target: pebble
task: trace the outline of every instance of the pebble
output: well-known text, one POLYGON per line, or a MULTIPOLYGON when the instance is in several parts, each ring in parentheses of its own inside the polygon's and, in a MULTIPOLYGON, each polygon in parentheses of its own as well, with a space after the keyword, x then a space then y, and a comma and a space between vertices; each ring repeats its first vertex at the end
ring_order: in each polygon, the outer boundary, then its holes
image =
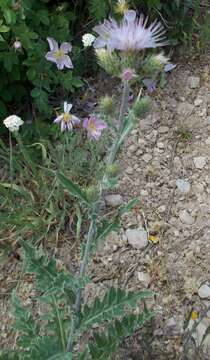
POLYGON ((184 209, 186 210, 182 210, 179 215, 179 217, 182 223, 189 225, 192 225, 194 222, 194 218, 189 214, 188 210, 184 209))
POLYGON ((147 232, 142 228, 138 228, 136 229, 128 229, 126 230, 126 234, 128 241, 128 242, 133 248, 138 249, 143 249, 148 245, 148 241, 147 232))
POLYGON ((148 154, 144 154, 142 157, 143 160, 148 163, 148 162, 152 160, 152 155, 148 154))
POLYGON ((119 206, 123 204, 123 199, 121 195, 119 194, 110 194, 105 196, 105 201, 108 206, 115 207, 119 206))
POLYGON ((164 134, 168 132, 169 131, 169 127, 165 126, 160 126, 159 128, 159 132, 160 134, 164 134))
POLYGON ((190 183, 188 181, 181 179, 177 179, 176 182, 177 187, 181 193, 188 193, 190 190, 190 183))
POLYGON ((187 82, 190 88, 193 89, 200 87, 200 77, 196 76, 190 76, 189 75, 188 80, 187 82))
POLYGON ((141 196, 145 197, 149 195, 148 191, 146 190, 141 190, 140 193, 141 196))
POLYGON ((198 169, 203 169, 206 164, 206 159, 207 161, 206 157, 200 156, 198 157, 196 157, 193 159, 195 167, 198 169))
POLYGON ((210 137, 208 137, 205 142, 207 144, 205 145, 210 145, 210 137))
POLYGON ((133 167, 129 166, 128 166, 125 171, 127 174, 132 175, 134 171, 133 167))
POLYGON ((137 277, 140 282, 145 288, 149 288, 148 287, 151 281, 150 275, 148 273, 144 272, 137 272, 137 277))
POLYGON ((202 105, 203 101, 203 99, 199 98, 198 98, 196 100, 195 98, 194 104, 197 108, 199 106, 202 105))
POLYGON ((210 286, 206 285, 208 284, 203 284, 198 290, 198 294, 201 299, 210 299, 210 286))
POLYGON ((194 107, 193 105, 187 102, 182 102, 178 104, 177 109, 178 114, 181 115, 188 116, 192 114, 194 107))

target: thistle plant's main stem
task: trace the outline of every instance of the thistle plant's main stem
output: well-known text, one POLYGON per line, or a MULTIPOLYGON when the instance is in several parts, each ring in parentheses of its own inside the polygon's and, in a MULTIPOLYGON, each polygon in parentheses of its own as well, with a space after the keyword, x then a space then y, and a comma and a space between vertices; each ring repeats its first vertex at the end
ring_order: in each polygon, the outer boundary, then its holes
MULTIPOLYGON (((92 244, 96 234, 96 219, 100 211, 100 203, 102 199, 105 181, 107 177, 106 173, 102 179, 100 184, 101 192, 96 206, 92 209, 91 220, 88 232, 86 244, 84 253, 80 268, 79 276, 79 280, 82 280, 85 273, 88 262, 89 257, 92 244)), ((107 160, 107 165, 111 165, 114 161, 119 147, 118 145, 119 139, 120 134, 123 127, 123 122, 125 114, 127 110, 128 104, 129 89, 129 85, 127 81, 124 81, 123 91, 119 117, 119 132, 111 148, 110 153, 107 160)), ((80 313, 81 309, 82 293, 82 289, 80 287, 77 292, 76 297, 74 308, 74 312, 72 316, 70 332, 66 351, 72 353, 74 345, 74 338, 78 323, 80 313)))

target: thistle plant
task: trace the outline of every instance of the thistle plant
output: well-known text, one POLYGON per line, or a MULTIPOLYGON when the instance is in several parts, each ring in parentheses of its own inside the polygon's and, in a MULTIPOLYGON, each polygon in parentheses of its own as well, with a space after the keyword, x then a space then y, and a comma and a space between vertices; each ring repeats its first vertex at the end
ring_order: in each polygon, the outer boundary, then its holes
MULTIPOLYGON (((151 73, 157 70, 157 66, 162 66, 162 54, 154 59, 153 53, 146 56, 145 49, 168 45, 164 35, 164 30, 159 22, 155 22, 146 28, 147 21, 141 14, 139 18, 134 10, 128 10, 120 24, 113 19, 105 20, 104 24, 98 26, 93 29, 99 36, 94 42, 97 57, 100 65, 110 74, 119 78, 122 83, 122 94, 118 117, 109 110, 109 105, 113 108, 113 99, 107 96, 99 103, 103 114, 91 114, 83 120, 81 128, 85 129, 87 134, 87 141, 99 141, 105 130, 111 132, 112 142, 106 156, 103 175, 91 187, 84 189, 70 179, 61 171, 56 172, 56 179, 78 202, 88 213, 89 227, 87 233, 84 237, 79 272, 75 275, 71 274, 65 269, 57 270, 55 258, 50 259, 44 254, 41 248, 37 250, 26 242, 19 241, 25 252, 27 271, 36 274, 36 287, 40 294, 39 299, 47 303, 50 308, 45 318, 49 320, 46 327, 41 327, 40 319, 36 319, 21 306, 14 294, 13 303, 18 317, 15 326, 23 335, 20 339, 20 359, 105 359, 110 359, 125 336, 130 336, 140 326, 142 326, 154 316, 144 305, 141 313, 135 316, 132 311, 126 312, 127 307, 134 309, 139 301, 151 296, 151 291, 141 291, 137 293, 130 293, 123 289, 113 288, 107 291, 103 297, 97 298, 90 304, 84 303, 84 289, 87 283, 92 281, 88 277, 88 265, 96 249, 98 243, 102 242, 111 231, 117 231, 120 227, 121 216, 137 204, 138 199, 134 199, 119 208, 111 220, 101 220, 101 213, 104 194, 117 185, 117 171, 116 158, 126 138, 139 121, 145 116, 149 109, 149 97, 141 97, 141 90, 132 106, 128 106, 130 87, 139 78, 143 77, 146 70, 151 73), (83 334, 89 330, 92 334, 82 351, 77 350, 83 341, 83 334), (108 113, 114 124, 112 131, 105 120, 108 113), (102 330, 97 332, 92 328, 96 325, 102 326, 102 330)), ((74 131, 74 127, 81 122, 78 118, 70 114, 71 104, 64 102, 64 112, 53 121, 61 124, 61 131, 74 131)), ((51 47, 50 62, 52 57, 61 71, 61 62, 57 63, 58 57, 54 52, 60 51, 56 44, 49 42, 51 47)))

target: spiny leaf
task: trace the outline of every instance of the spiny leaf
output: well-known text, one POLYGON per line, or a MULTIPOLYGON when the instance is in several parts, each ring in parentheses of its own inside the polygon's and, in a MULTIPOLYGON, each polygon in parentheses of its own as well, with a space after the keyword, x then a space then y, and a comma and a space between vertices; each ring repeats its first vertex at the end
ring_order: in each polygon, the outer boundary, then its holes
POLYGON ((119 229, 119 225, 120 225, 118 220, 117 219, 113 222, 107 222, 107 221, 102 224, 98 229, 97 236, 97 240, 105 239, 109 234, 110 233, 114 231, 118 231, 119 229))
POLYGON ((74 196, 75 196, 86 203, 86 204, 90 204, 87 198, 85 193, 82 191, 78 185, 74 183, 69 179, 62 173, 58 173, 57 176, 58 179, 67 190, 74 196))
POLYGON ((152 295, 151 291, 145 291, 137 293, 127 292, 123 290, 119 289, 111 288, 105 295, 103 299, 96 298, 91 308, 85 304, 81 317, 79 328, 83 330, 88 328, 95 324, 100 324, 106 320, 110 320, 116 317, 123 315, 125 306, 135 307, 138 301, 152 295))
POLYGON ((145 322, 150 320, 153 316, 153 314, 147 311, 146 311, 139 315, 133 315, 133 314, 125 316, 122 320, 116 320, 115 323, 108 326, 107 333, 102 335, 96 334, 93 342, 89 344, 89 349, 93 360, 108 360, 113 354, 117 349, 122 340, 127 336, 131 336, 138 327, 142 326, 145 322))

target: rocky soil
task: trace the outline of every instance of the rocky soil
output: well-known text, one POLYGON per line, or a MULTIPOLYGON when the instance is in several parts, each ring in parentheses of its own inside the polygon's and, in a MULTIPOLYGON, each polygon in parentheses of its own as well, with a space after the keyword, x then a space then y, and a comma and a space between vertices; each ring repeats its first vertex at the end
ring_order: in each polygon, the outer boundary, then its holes
MULTIPOLYGON (((112 234, 98 251, 90 268, 93 282, 86 290, 87 299, 102 292, 109 286, 114 284, 134 291, 150 288, 155 294, 147 304, 155 313, 154 321, 146 331, 142 342, 139 331, 132 340, 124 343, 116 359, 151 360, 185 359, 193 360, 210 358, 210 334, 201 342, 210 322, 210 64, 210 56, 206 56, 197 63, 180 65, 168 77, 167 87, 152 94, 152 111, 132 133, 125 146, 124 152, 120 153, 121 179, 115 193, 108 196, 106 201, 111 213, 114 207, 134 197, 139 196, 139 204, 129 213, 124 215, 121 232, 112 234)), ((7 300, 2 307, 4 316, 0 328, 0 337, 4 344, 9 333, 10 321, 6 315, 8 311, 7 300)), ((17 271, 13 260, 13 266, 7 266, 8 275, 17 271)), ((3 296, 9 290, 8 286, 2 289, 3 296)), ((28 284, 27 291, 32 291, 32 285, 28 284)))

